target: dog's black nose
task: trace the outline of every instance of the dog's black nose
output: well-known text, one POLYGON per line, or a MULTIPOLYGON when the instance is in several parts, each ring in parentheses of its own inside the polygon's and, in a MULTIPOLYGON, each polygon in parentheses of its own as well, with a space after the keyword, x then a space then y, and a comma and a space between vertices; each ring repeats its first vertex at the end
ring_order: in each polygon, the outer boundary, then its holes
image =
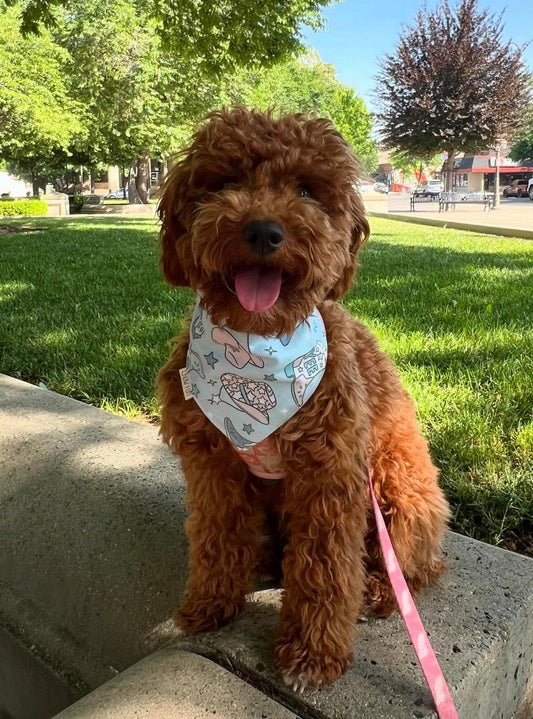
POLYGON ((284 240, 284 234, 283 230, 277 223, 266 220, 252 220, 244 227, 244 238, 254 252, 261 255, 269 254, 277 250, 282 244, 284 240))

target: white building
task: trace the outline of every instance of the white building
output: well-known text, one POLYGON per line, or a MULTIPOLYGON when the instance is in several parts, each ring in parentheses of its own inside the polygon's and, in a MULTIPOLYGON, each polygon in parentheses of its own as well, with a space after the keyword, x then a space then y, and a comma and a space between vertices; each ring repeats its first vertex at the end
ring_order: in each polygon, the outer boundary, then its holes
POLYGON ((31 185, 20 179, 16 178, 5 171, 0 171, 0 195, 7 195, 14 198, 17 197, 25 197, 28 192, 32 194, 32 189, 31 185))

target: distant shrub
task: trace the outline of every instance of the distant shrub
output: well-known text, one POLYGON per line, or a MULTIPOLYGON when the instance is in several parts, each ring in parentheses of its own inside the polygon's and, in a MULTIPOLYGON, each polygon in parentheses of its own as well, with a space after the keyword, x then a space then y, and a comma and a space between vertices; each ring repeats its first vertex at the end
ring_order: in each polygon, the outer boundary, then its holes
POLYGON ((70 213, 80 213, 82 207, 84 203, 84 196, 79 194, 68 195, 70 213))
POLYGON ((9 200, 0 199, 0 216, 8 217, 25 216, 40 216, 47 215, 48 209, 46 202, 36 199, 9 200))

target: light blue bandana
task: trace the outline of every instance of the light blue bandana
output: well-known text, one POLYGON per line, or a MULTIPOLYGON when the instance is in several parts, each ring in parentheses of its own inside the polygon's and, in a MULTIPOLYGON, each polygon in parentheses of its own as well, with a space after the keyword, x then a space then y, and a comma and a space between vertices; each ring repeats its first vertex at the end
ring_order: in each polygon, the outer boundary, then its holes
POLYGON ((266 337, 234 331, 224 326, 213 326, 207 313, 197 304, 193 314, 190 333, 190 344, 187 357, 188 392, 212 423, 227 436, 236 448, 242 450, 261 442, 293 416, 312 395, 324 375, 327 357, 327 340, 323 320, 317 308, 305 321, 299 323, 291 336, 266 337))

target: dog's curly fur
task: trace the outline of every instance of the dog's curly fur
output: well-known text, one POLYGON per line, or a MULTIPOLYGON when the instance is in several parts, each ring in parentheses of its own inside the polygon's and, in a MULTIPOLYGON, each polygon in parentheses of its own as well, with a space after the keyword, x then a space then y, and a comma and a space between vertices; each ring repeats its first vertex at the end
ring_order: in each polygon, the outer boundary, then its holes
POLYGON ((327 120, 294 115, 279 118, 239 108, 212 114, 169 174, 160 206, 163 273, 170 284, 187 285, 200 293, 214 323, 225 322, 230 329, 267 336, 288 333, 317 306, 325 322, 329 348, 327 368, 319 387, 298 413, 272 435, 282 460, 286 477, 275 486, 266 486, 251 475, 225 436, 204 415, 193 400, 185 401, 178 372, 185 365, 190 326, 186 326, 158 380, 162 409, 161 435, 180 458, 187 483, 190 575, 176 621, 188 632, 211 630, 234 618, 243 606, 259 564, 265 559, 264 535, 269 532, 280 555, 283 596, 275 654, 286 681, 301 687, 332 682, 344 672, 351 660, 356 620, 360 613, 386 617, 396 604, 383 565, 368 498, 367 467, 370 473, 401 567, 414 593, 434 582, 444 569, 440 544, 449 513, 426 444, 417 427, 414 408, 392 365, 368 330, 334 302, 348 290, 354 278, 357 251, 370 232, 360 195, 354 188, 360 167, 346 142, 327 120), (243 239, 243 229, 252 220, 272 220, 284 229, 284 243, 260 261, 283 270, 280 298, 265 313, 244 310, 233 289, 237 270, 258 263, 258 257, 243 239))

